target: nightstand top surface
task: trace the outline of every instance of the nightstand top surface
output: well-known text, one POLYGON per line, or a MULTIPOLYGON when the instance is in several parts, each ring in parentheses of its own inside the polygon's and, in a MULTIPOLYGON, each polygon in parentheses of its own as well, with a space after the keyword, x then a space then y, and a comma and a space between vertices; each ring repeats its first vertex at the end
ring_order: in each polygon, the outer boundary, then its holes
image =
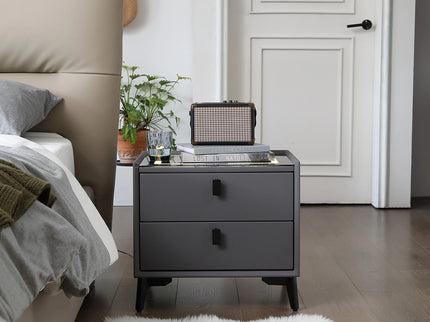
POLYGON ((233 162, 211 163, 196 163, 182 162, 180 152, 175 152, 170 156, 170 160, 167 162, 159 162, 151 163, 147 151, 142 152, 142 153, 134 163, 134 167, 144 168, 149 169, 149 168, 156 169, 164 169, 168 168, 173 169, 199 169, 220 168, 224 169, 229 168, 229 169, 250 168, 270 168, 274 169, 280 167, 294 167, 294 165, 298 165, 298 160, 289 151, 283 150, 272 150, 275 155, 275 159, 270 162, 233 162))

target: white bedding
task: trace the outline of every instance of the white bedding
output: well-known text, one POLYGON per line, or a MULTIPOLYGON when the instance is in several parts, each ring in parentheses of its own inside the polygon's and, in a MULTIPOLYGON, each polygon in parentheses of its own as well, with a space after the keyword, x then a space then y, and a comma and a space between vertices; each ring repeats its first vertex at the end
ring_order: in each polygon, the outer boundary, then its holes
MULTIPOLYGON (((98 211, 80 184, 72 173, 67 165, 58 157, 56 155, 40 144, 19 136, 13 135, 0 134, 0 145, 9 147, 26 146, 48 158, 59 165, 65 172, 74 192, 86 213, 89 220, 103 242, 108 251, 110 258, 110 264, 113 264, 118 258, 118 251, 112 235, 98 211)), ((51 144, 52 148, 56 144, 51 144)))
POLYGON ((74 160, 73 149, 71 141, 56 133, 42 132, 27 132, 21 136, 31 141, 39 144, 59 158, 64 164, 71 172, 73 174, 75 173, 74 160))

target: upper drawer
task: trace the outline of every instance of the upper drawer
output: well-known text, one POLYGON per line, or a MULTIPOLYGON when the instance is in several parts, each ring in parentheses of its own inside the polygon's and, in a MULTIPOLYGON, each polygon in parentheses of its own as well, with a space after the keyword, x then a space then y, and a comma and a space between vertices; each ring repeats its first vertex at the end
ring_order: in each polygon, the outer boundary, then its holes
POLYGON ((150 174, 140 174, 140 221, 256 221, 293 220, 294 212, 293 173, 162 173, 150 174))

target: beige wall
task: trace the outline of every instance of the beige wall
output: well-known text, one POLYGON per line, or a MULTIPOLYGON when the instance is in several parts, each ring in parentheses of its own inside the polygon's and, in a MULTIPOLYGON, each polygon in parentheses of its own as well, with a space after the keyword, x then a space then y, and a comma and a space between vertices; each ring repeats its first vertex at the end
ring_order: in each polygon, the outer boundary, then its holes
POLYGON ((430 24, 430 1, 426 0, 416 0, 416 22, 415 45, 414 103, 413 128, 412 178, 412 197, 430 196, 430 44, 429 40, 430 24))

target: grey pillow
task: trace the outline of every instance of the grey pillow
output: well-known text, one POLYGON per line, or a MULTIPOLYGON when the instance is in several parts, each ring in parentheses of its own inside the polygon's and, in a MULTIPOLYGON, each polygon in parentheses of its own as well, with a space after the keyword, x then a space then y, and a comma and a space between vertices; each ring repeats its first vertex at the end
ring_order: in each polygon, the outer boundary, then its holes
POLYGON ((46 89, 41 89, 25 84, 4 79, 0 79, 0 134, 8 134, 21 135, 39 123, 44 120, 53 107, 57 105, 63 98, 56 96, 46 89))

